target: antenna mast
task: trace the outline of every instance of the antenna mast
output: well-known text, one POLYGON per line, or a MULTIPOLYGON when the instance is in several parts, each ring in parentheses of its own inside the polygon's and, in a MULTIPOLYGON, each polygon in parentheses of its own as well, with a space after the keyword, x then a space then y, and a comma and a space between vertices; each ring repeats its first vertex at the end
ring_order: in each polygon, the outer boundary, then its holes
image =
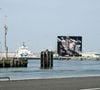
POLYGON ((8 56, 8 52, 7 41, 7 31, 8 29, 6 21, 7 21, 7 16, 5 16, 5 23, 4 27, 5 33, 5 43, 4 41, 5 45, 5 57, 7 60, 8 56))

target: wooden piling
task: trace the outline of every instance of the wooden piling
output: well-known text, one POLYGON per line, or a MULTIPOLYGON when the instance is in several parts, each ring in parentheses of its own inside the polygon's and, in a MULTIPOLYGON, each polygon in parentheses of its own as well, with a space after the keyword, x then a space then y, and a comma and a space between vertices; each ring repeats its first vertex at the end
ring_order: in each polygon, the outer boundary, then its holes
POLYGON ((2 60, 0 60, 0 68, 4 67, 2 68, 7 67, 27 67, 28 61, 27 59, 23 58, 9 58, 5 59, 7 58, 2 58, 2 60))
POLYGON ((45 50, 47 51, 42 51, 41 54, 41 68, 43 69, 52 68, 53 66, 53 52, 51 51, 45 50))

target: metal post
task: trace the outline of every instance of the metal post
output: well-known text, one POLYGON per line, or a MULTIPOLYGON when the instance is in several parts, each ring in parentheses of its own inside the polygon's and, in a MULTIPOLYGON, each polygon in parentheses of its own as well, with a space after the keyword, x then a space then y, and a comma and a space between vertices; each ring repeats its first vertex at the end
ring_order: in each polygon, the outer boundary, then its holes
MULTIPOLYGON (((7 32, 8 28, 6 24, 6 22, 4 27, 5 31, 5 42, 4 40, 5 44, 5 56, 6 60, 8 57, 7 53, 8 55, 8 53, 7 40, 7 32)), ((8 16, 5 16, 5 22, 7 17, 8 16)))

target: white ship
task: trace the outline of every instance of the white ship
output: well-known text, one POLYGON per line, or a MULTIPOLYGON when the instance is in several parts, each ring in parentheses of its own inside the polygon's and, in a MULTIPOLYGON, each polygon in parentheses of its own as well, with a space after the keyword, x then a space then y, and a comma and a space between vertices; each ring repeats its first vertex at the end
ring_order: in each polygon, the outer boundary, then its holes
POLYGON ((24 57, 35 58, 37 56, 33 54, 25 44, 24 42, 23 45, 16 50, 16 57, 24 57))

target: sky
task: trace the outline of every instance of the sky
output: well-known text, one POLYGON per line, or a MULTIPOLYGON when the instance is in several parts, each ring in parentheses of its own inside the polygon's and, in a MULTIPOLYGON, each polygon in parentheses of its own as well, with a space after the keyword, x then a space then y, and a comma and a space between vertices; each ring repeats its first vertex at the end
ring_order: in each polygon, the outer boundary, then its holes
POLYGON ((83 52, 89 52, 91 51, 96 52, 100 52, 100 7, 100 0, 0 0, 0 43, 0 50, 3 51, 4 49, 4 27, 5 23, 6 23, 8 27, 7 40, 7 46, 9 47, 9 51, 12 52, 16 51, 17 48, 22 45, 23 42, 25 42, 28 47, 34 52, 40 52, 43 50, 47 49, 56 50, 57 48, 57 36, 82 36, 83 38, 83 52), (7 20, 5 22, 5 16, 7 16, 7 20))

